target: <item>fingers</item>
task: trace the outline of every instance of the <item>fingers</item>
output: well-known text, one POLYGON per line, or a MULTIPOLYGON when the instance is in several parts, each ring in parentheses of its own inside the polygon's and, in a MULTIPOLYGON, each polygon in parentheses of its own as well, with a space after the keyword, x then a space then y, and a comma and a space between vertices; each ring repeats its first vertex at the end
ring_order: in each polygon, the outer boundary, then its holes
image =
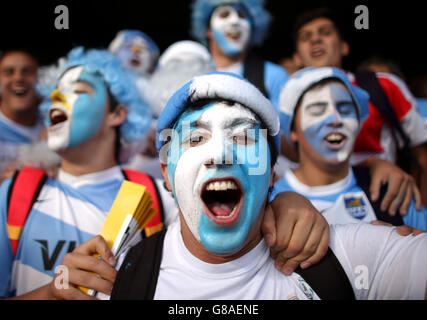
POLYGON ((381 203, 381 209, 382 211, 386 211, 389 207, 391 203, 396 197, 397 196, 403 179, 403 175, 399 174, 395 175, 393 175, 389 178, 387 187, 387 191, 382 202, 381 203))
POLYGON ((261 228, 265 239, 267 243, 270 247, 274 246, 276 241, 276 229, 275 218, 273 210, 271 206, 267 206, 266 210, 265 211, 264 217, 261 228))
POLYGON ((112 253, 104 239, 100 236, 96 236, 78 247, 72 252, 65 255, 62 261, 63 266, 67 272, 67 278, 62 280, 67 284, 58 286, 55 281, 59 276, 56 277, 51 285, 53 296, 62 299, 86 299, 91 297, 77 289, 77 285, 110 295, 117 273, 114 267, 116 261, 112 253))
MULTIPOLYGON (((407 236, 411 234, 415 236, 425 232, 423 230, 417 229, 410 226, 404 225, 400 226, 397 226, 396 229, 397 233, 402 236, 407 236)), ((392 227, 393 225, 389 223, 383 221, 377 220, 371 222, 372 225, 378 225, 392 227)))
MULTIPOLYGON (((111 282, 114 282, 117 272, 111 265, 107 263, 103 260, 99 258, 82 254, 76 252, 72 252, 65 255, 62 263, 70 269, 83 270, 87 273, 92 272, 111 282)), ((86 286, 80 283, 75 284, 86 286)))
MULTIPOLYGON (((404 201, 406 200, 406 195, 409 191, 409 196, 411 199, 412 195, 412 189, 408 186, 409 182, 408 180, 404 180, 400 185, 400 187, 396 195, 393 200, 392 200, 388 209, 390 209, 388 211, 391 216, 395 215, 397 210, 402 203, 403 206, 403 203, 408 203, 404 201)), ((404 207, 402 210, 406 212, 404 207)))
POLYGON ((77 286, 80 286, 88 288, 93 289, 98 292, 101 292, 108 295, 111 295, 113 284, 115 282, 108 281, 92 273, 87 272, 82 270, 77 270, 77 269, 70 272, 69 279, 70 283, 72 283, 77 286))
POLYGON ((380 192, 381 187, 385 184, 385 180, 381 177, 374 175, 373 174, 371 178, 370 193, 370 197, 373 202, 375 202, 378 200, 380 192))
MULTIPOLYGON (((292 230, 288 230, 281 240, 278 236, 277 243, 277 251, 281 251, 277 254, 275 264, 276 268, 286 275, 288 275, 292 273, 298 265, 297 260, 293 260, 289 261, 289 259, 294 258, 300 254, 304 249, 311 235, 312 241, 319 240, 318 236, 314 231, 312 236, 311 234, 314 225, 315 220, 310 212, 307 212, 297 220, 292 230)), ((307 245, 313 249, 313 242, 311 242, 307 245)), ((306 259, 308 257, 306 257, 298 262, 306 259)))
POLYGON ((392 224, 379 220, 376 220, 369 222, 373 225, 390 226, 392 226, 392 224))
POLYGON ((95 297, 89 296, 78 289, 72 286, 70 286, 67 288, 63 288, 59 289, 55 287, 53 283, 51 285, 52 289, 51 290, 55 299, 64 300, 99 300, 95 297))
POLYGON ((303 270, 319 262, 325 255, 327 251, 329 244, 329 226, 324 226, 322 227, 315 227, 311 230, 309 239, 307 241, 304 247, 300 252, 300 253, 293 257, 288 259, 279 270, 286 275, 291 274, 299 265, 303 270))
POLYGON ((422 209, 422 198, 420 190, 416 184, 414 179, 413 181, 412 186, 413 193, 413 197, 415 201, 415 206, 418 211, 421 211, 422 209))
POLYGON ((94 255, 100 255, 103 260, 112 266, 115 266, 116 260, 108 245, 103 237, 98 235, 78 246, 73 252, 74 252, 89 256, 94 255))

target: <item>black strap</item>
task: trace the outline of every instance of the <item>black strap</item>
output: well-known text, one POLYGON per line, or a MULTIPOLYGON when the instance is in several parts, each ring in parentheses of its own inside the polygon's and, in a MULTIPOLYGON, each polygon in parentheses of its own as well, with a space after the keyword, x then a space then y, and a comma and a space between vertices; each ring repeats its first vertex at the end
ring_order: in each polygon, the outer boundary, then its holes
MULTIPOLYGON (((397 147, 398 157, 397 164, 407 172, 410 173, 413 165, 420 171, 421 167, 417 160, 411 152, 410 143, 410 139, 403 130, 394 110, 391 106, 389 101, 381 86, 375 72, 363 71, 355 74, 356 81, 360 87, 367 91, 370 96, 370 100, 375 108, 378 110, 388 123, 391 129, 391 133, 397 147), (400 146, 399 140, 396 135, 397 134, 403 142, 403 146, 400 146)), ((420 185, 420 176, 416 179, 417 184, 420 185)))
POLYGON ((362 71, 355 74, 356 81, 360 87, 367 91, 370 96, 370 100, 373 104, 376 109, 380 112, 389 123, 397 132, 404 143, 404 145, 409 145, 409 139, 403 130, 393 108, 391 106, 388 99, 381 86, 379 82, 375 72, 367 71, 362 71))
POLYGON ((264 95, 264 96, 268 97, 267 91, 265 87, 264 74, 264 61, 255 55, 250 53, 244 61, 244 72, 243 76, 250 82, 256 86, 264 95))
MULTIPOLYGON (((164 237, 167 230, 163 230, 154 235, 143 240, 129 251, 117 275, 113 288, 111 296, 111 300, 152 300, 155 293, 161 261, 164 237)), ((338 260, 329 248, 328 252, 321 262, 305 270, 299 268, 295 271, 302 276, 316 293, 323 299, 337 300, 348 299, 355 299, 352 287, 347 277, 338 260)))
POLYGON ((399 213, 394 216, 389 215, 387 211, 381 211, 381 203, 384 198, 387 191, 387 185, 383 185, 380 189, 380 193, 377 201, 375 202, 371 201, 370 196, 370 192, 371 176, 368 168, 363 166, 353 166, 352 169, 358 185, 364 192, 368 198, 378 220, 384 221, 396 226, 402 225, 404 224, 402 216, 399 213))
POLYGON ((111 296, 111 300, 152 300, 154 296, 157 284, 162 254, 163 245, 166 228, 150 237, 146 238, 130 249, 123 262, 116 277, 111 296))
POLYGON ((320 262, 304 270, 299 267, 294 271, 301 276, 310 286, 322 300, 355 300, 354 291, 348 278, 340 263, 330 248, 329 247, 327 253, 325 256, 320 262))

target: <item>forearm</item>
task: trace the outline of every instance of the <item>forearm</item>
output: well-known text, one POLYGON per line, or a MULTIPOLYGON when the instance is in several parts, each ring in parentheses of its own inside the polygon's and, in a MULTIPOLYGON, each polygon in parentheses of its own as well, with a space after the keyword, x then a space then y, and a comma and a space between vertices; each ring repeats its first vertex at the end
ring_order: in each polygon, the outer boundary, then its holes
POLYGON ((34 290, 19 296, 11 297, 13 298, 8 298, 8 300, 53 300, 55 299, 51 293, 49 289, 50 284, 46 285, 34 290))

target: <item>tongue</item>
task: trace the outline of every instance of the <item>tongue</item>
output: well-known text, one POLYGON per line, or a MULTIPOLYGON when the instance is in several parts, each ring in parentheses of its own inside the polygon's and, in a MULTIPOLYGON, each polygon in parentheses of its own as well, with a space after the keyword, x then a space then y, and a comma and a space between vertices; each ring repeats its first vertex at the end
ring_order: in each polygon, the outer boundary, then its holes
POLYGON ((209 208, 214 215, 219 216, 229 216, 232 211, 234 207, 234 203, 223 203, 215 202, 209 206, 209 208))

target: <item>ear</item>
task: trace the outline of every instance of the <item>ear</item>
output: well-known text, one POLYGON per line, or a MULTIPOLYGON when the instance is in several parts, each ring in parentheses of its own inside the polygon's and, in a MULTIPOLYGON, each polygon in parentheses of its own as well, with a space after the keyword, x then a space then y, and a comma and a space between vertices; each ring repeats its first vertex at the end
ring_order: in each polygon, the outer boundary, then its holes
POLYGON ((344 56, 348 56, 350 52, 350 47, 348 42, 346 41, 342 41, 341 44, 341 54, 344 58, 344 56))
POLYGON ((168 178, 167 169, 167 164, 160 162, 161 170, 162 175, 164 179, 166 188, 170 191, 172 191, 172 189, 168 178))
POLYGON ((113 111, 108 114, 108 122, 111 126, 115 127, 119 126, 124 123, 128 114, 128 110, 126 106, 125 106, 121 104, 117 105, 113 111))
POLYGON ((297 143, 298 141, 298 136, 296 132, 297 131, 292 130, 290 133, 290 138, 292 142, 297 143))

